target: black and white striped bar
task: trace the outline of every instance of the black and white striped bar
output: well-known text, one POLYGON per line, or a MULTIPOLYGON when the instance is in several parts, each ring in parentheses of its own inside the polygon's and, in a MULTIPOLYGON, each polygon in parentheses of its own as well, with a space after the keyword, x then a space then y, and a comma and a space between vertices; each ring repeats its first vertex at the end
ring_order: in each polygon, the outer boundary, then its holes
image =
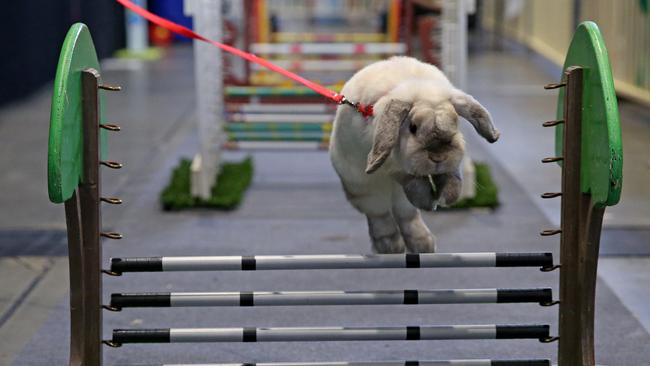
POLYGON ((452 326, 420 326, 398 327, 322 327, 260 328, 176 328, 154 329, 117 329, 113 331, 112 342, 116 344, 137 343, 175 343, 198 342, 301 342, 324 341, 393 341, 471 339, 544 339, 549 337, 549 325, 454 325, 452 326))
POLYGON ((144 366, 551 366, 550 360, 541 359, 519 360, 500 360, 478 359, 476 360, 450 360, 428 361, 382 361, 360 362, 319 362, 297 363, 224 363, 202 364, 171 364, 143 365, 144 366))
POLYGON ((435 304, 490 303, 550 303, 552 299, 552 290, 548 288, 536 289, 461 289, 415 290, 361 291, 323 291, 263 292, 184 292, 168 293, 133 293, 111 294, 111 306, 117 308, 144 307, 177 307, 228 306, 232 307, 269 306, 301 306, 324 305, 402 305, 435 304))
POLYGON ((111 258, 111 271, 118 273, 129 272, 195 271, 235 271, 276 270, 322 269, 399 268, 442 268, 491 267, 551 267, 553 263, 552 253, 427 253, 423 254, 345 255, 320 255, 250 256, 204 256, 111 258))

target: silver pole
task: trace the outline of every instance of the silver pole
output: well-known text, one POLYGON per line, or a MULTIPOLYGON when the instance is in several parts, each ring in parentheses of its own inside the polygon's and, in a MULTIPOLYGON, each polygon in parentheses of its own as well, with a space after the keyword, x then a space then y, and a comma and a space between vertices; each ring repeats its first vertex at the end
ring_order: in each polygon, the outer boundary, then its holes
MULTIPOLYGON (((423 304, 472 303, 495 303, 497 299, 497 289, 478 289, 476 290, 428 290, 407 292, 403 291, 377 291, 373 292, 351 291, 276 292, 256 292, 249 294, 252 302, 249 306, 282 306, 315 305, 396 305, 408 303, 423 304), (408 298, 410 293, 413 299, 408 298)), ((171 293, 170 298, 171 306, 241 306, 242 299, 247 297, 247 293, 171 293)))
POLYGON ((549 325, 452 325, 448 326, 379 327, 297 327, 275 328, 181 328, 159 329, 117 329, 113 331, 112 343, 118 345, 125 343, 173 343, 196 342, 299 342, 322 341, 394 341, 468 339, 548 339, 549 331, 549 325))
POLYGON ((427 361, 380 361, 358 362, 324 362, 270 363, 223 363, 201 364, 166 364, 158 366, 551 366, 550 360, 537 359, 523 360, 499 360, 478 359, 474 360, 449 360, 427 361))
POLYGON ((394 290, 372 291, 285 291, 263 292, 188 292, 166 293, 117 293, 111 294, 111 306, 119 309, 133 307, 189 307, 212 306, 282 306, 341 305, 402 305, 435 304, 488 303, 537 303, 544 304, 553 302, 552 291, 549 287, 535 289, 451 289, 429 290, 394 290))
POLYGON ((458 268, 471 267, 549 267, 553 265, 552 253, 428 253, 424 254, 351 255, 297 255, 275 256, 215 256, 111 258, 111 270, 118 273, 127 272, 174 271, 217 271, 240 270, 285 270, 308 269, 349 269, 372 268, 444 268, 454 267, 458 268))

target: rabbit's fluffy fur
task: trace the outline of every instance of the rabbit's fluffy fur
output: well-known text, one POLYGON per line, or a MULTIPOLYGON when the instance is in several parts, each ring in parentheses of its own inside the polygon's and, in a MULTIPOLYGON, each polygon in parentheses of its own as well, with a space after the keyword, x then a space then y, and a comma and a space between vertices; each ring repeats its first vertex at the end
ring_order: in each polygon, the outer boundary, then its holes
POLYGON ((418 209, 433 210, 438 204, 447 205, 457 201, 462 182, 459 165, 464 154, 464 139, 458 128, 458 117, 462 116, 472 124, 480 135, 490 142, 496 141, 499 136, 487 111, 474 98, 455 88, 438 68, 409 57, 395 57, 369 65, 356 73, 344 86, 341 93, 351 101, 374 106, 374 116, 367 118, 348 105, 339 106, 335 118, 330 148, 331 161, 340 178, 347 198, 354 207, 367 216, 369 231, 374 250, 380 253, 421 252, 435 252, 435 239, 422 220, 418 209))

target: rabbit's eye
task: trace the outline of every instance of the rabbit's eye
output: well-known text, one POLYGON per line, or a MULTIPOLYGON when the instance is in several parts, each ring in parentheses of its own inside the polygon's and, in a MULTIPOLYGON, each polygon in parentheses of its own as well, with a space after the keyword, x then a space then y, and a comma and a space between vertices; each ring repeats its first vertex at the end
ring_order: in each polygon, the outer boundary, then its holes
POLYGON ((409 130, 411 134, 415 135, 417 132, 417 125, 413 124, 410 124, 409 126, 409 130))

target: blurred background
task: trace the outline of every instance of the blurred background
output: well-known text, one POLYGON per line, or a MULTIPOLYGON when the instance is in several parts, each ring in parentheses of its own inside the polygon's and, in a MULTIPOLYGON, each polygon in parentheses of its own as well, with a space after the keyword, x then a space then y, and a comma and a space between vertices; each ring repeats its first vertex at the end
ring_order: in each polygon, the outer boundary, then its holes
MULTIPOLYGON (((103 226, 123 232, 125 240, 105 243, 104 258, 116 255, 367 253, 370 249, 365 219, 347 203, 326 151, 335 107, 282 77, 211 47, 176 35, 129 12, 113 0, 4 1, 0 24, 4 45, 0 65, 0 279, 0 365, 64 364, 67 357, 67 299, 68 287, 64 207, 49 202, 47 190, 47 149, 52 89, 62 43, 72 23, 85 22, 91 33, 105 83, 123 86, 122 93, 103 93, 102 120, 122 125, 122 132, 109 136, 109 158, 125 163, 120 171, 103 171, 103 193, 125 199, 123 206, 103 209, 103 226)), ((456 86, 470 93, 490 111, 503 137, 493 146, 482 141, 471 128, 463 127, 468 144, 462 204, 452 209, 425 214, 425 220, 440 240, 439 251, 558 250, 557 240, 540 238, 537 231, 559 225, 559 200, 542 200, 539 194, 560 189, 560 170, 553 164, 540 164, 540 159, 554 154, 554 133, 540 124, 556 118, 557 91, 544 90, 543 85, 559 81, 566 53, 577 25, 586 20, 597 22, 607 46, 618 100, 624 149, 622 202, 606 210, 601 245, 597 337, 599 363, 642 366, 650 356, 650 289, 650 117, 650 17, 647 0, 428 0, 137 0, 154 13, 236 47, 260 55, 292 71, 337 90, 361 67, 392 55, 409 55, 440 67, 456 86)), ((173 286, 168 278, 149 280, 163 289, 196 290, 202 284, 235 290, 227 278, 187 276, 173 286)), ((350 282, 316 273, 312 279, 248 278, 250 289, 282 282, 288 288, 350 282)), ((540 347, 485 347, 472 350, 480 357, 484 352, 554 356, 540 347)), ((463 347, 436 347, 417 349, 432 355, 459 356, 463 347)), ((394 314, 382 309, 386 319, 405 323, 428 313, 394 314)), ((478 280, 458 275, 440 276, 436 277, 465 288, 478 280)), ((208 316, 220 325, 238 317, 195 311, 189 318, 208 316)), ((472 316, 451 307, 438 313, 441 320, 472 316)), ((213 361, 219 349, 198 349, 197 361, 213 361)), ((477 281, 495 284, 510 279, 506 274, 490 274, 477 281)), ((156 324, 156 317, 135 312, 131 320, 148 325, 156 324)), ((139 352, 127 350, 127 356, 107 350, 105 361, 121 361, 139 352)), ((388 282, 416 287, 417 279, 396 275, 388 282)), ((311 352, 354 354, 355 348, 322 348, 311 352)), ((161 355, 178 360, 178 350, 160 349, 161 355)), ((369 348, 369 352, 402 352, 408 360, 407 350, 369 348)), ((494 318, 527 312, 489 311, 494 318)), ((287 348, 272 355, 281 361, 293 353, 287 348)), ((351 323, 365 317, 362 311, 350 310, 351 323)), ((238 349, 224 353, 233 363, 236 359, 238 349)), ((182 324, 180 315, 168 314, 168 320, 182 324)), ((110 313, 106 318, 110 325, 121 325, 110 313)), ((107 289, 124 289, 109 279, 107 289)), ((309 315, 296 311, 295 318, 309 320, 309 315)), ((553 311, 540 318, 552 322, 553 311)), ((536 285, 536 276, 522 279, 536 285)), ((137 285, 127 285, 129 290, 142 291, 137 285)), ((359 284, 373 279, 360 275, 359 284)))

